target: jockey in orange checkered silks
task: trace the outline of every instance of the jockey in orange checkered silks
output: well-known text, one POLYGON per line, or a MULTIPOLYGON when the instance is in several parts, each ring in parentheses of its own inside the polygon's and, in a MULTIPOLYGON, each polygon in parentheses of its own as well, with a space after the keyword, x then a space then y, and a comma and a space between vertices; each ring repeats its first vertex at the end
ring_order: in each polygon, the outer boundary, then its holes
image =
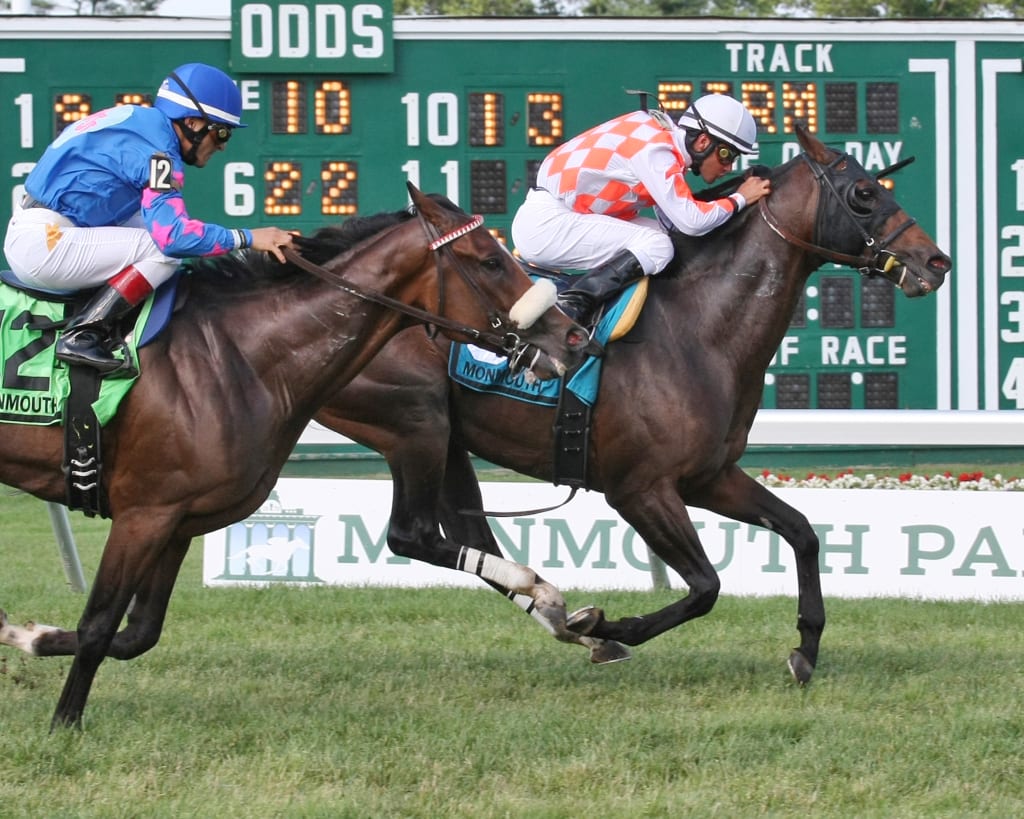
POLYGON ((741 103, 730 97, 713 93, 694 101, 677 124, 661 110, 631 112, 596 126, 553 150, 538 170, 536 184, 515 216, 511 231, 515 247, 525 260, 545 267, 589 269, 560 297, 559 306, 581 322, 597 304, 640 276, 658 274, 672 258, 673 246, 668 229, 699 237, 722 224, 735 213, 770 193, 769 181, 751 175, 729 197, 705 202, 695 199, 684 175, 691 169, 709 184, 730 172, 738 155, 757 153, 756 124, 741 103), (657 218, 640 215, 644 209, 654 207, 657 218))

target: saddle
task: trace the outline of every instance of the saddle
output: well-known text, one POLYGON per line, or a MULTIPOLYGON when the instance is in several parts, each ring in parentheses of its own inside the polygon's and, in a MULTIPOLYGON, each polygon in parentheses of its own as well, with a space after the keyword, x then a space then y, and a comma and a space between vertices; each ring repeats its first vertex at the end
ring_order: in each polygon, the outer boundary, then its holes
MULTIPOLYGON (((542 382, 529 382, 522 373, 511 374, 507 360, 471 345, 455 343, 451 347, 448 372, 452 380, 471 389, 525 402, 557 408, 554 426, 554 484, 586 489, 586 469, 592 410, 599 392, 602 358, 590 356, 560 379, 542 382)), ((604 345, 622 339, 633 327, 646 300, 650 280, 644 276, 600 307, 601 314, 594 331, 594 339, 604 345)), ((541 276, 552 279, 558 288, 568 286, 573 277, 525 266, 531 277, 541 276)))
MULTIPOLYGON (((631 285, 607 299, 598 306, 594 322, 596 327, 600 326, 606 311, 612 309, 616 309, 616 318, 606 337, 599 337, 595 330, 595 339, 603 343, 616 341, 628 333, 634 325, 646 301, 649 277, 644 276, 631 285), (626 294, 630 295, 628 299, 622 298, 626 294)), ((520 260, 520 265, 532 279, 547 278, 554 283, 559 294, 566 290, 571 289, 578 276, 528 263, 520 260)))

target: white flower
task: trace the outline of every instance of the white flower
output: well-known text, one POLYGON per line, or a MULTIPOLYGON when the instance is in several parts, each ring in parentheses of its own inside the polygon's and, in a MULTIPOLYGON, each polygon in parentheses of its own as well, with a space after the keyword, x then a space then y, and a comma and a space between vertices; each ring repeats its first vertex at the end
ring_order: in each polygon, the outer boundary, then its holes
POLYGON ((958 476, 949 474, 936 474, 930 477, 908 473, 898 476, 878 476, 872 473, 866 473, 861 477, 847 470, 833 477, 825 475, 810 474, 801 479, 765 470, 754 477, 758 482, 769 488, 822 488, 855 489, 926 490, 990 491, 1024 491, 1024 478, 1007 479, 998 473, 990 477, 977 473, 963 474, 958 476))

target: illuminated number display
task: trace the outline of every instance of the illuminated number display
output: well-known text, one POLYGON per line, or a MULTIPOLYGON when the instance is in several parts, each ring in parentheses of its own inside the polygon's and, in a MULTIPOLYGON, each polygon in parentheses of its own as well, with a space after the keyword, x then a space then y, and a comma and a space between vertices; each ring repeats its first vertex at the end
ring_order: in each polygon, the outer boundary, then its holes
POLYGON ((743 82, 741 86, 741 100, 754 119, 760 134, 775 134, 778 130, 775 121, 777 107, 774 83, 762 82, 743 82))
POLYGON ((136 105, 144 107, 152 107, 153 101, 153 95, 148 93, 117 93, 114 99, 114 106, 131 105, 136 105))
POLYGON ((325 215, 340 216, 355 215, 358 211, 358 169, 356 163, 345 161, 324 161, 321 165, 321 213, 325 215))
POLYGON ((528 145, 533 146, 556 146, 565 140, 563 114, 563 95, 559 93, 540 93, 529 93, 527 97, 528 145))
POLYGON ((352 117, 350 93, 348 88, 343 82, 331 80, 319 83, 314 93, 314 112, 315 130, 317 134, 337 135, 350 133, 352 128, 352 117))
POLYGON ((92 98, 89 94, 79 93, 61 93, 56 96, 53 107, 54 119, 54 135, 58 134, 69 124, 88 117, 93 111, 92 104, 92 98))
POLYGON ((264 174, 265 189, 264 204, 264 213, 271 216, 302 215, 302 164, 298 162, 281 161, 267 163, 264 174))
MULTIPOLYGON (((271 85, 271 104, 270 117, 272 133, 296 135, 308 133, 309 83, 295 79, 275 80, 271 85)), ((346 84, 337 80, 323 80, 313 83, 312 104, 314 115, 314 130, 315 134, 337 135, 350 133, 352 129, 351 92, 346 84)))
POLYGON ((658 87, 658 98, 661 104, 666 111, 673 114, 676 120, 688 107, 693 97, 694 85, 689 82, 661 82, 658 87))
POLYGON ((469 98, 469 145, 476 147, 500 147, 505 145, 504 111, 504 95, 496 92, 470 93, 469 98))
POLYGON ((271 88, 271 133, 276 134, 307 134, 307 107, 305 89, 305 83, 291 79, 287 80, 273 81, 271 88))
MULTIPOLYGON (((58 93, 54 98, 53 110, 54 136, 58 134, 69 124, 87 118, 97 110, 101 110, 105 105, 94 106, 94 96, 87 93, 58 93)), ((116 92, 109 97, 111 107, 126 105, 137 105, 151 108, 153 101, 153 95, 149 93, 127 92, 116 92)))
POLYGON ((803 124, 812 132, 818 132, 817 99, 817 89, 815 83, 807 82, 784 82, 782 84, 782 118, 783 132, 788 134, 793 133, 795 124, 803 124))

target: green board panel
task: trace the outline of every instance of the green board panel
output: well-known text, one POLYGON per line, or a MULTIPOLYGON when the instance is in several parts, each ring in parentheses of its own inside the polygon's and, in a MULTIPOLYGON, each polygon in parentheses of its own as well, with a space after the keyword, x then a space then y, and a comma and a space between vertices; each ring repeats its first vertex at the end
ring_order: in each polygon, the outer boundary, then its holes
POLYGON ((0 203, 20 199, 20 183, 47 143, 64 124, 134 95, 152 95, 166 70, 188 58, 223 65, 237 78, 244 96, 246 129, 206 169, 189 173, 185 190, 192 216, 233 226, 277 225, 307 231, 352 215, 402 208, 407 180, 452 198, 469 211, 480 212, 503 239, 545 153, 562 140, 640 104, 631 90, 645 91, 679 114, 691 97, 717 89, 743 98, 759 120, 760 163, 775 165, 798 153, 792 124, 806 122, 827 143, 853 154, 875 172, 913 155, 917 162, 892 177, 897 198, 954 259, 954 274, 938 297, 912 301, 847 269, 826 264, 811 280, 765 381, 764 407, 1024 409, 1024 118, 1021 61, 1024 28, 1014 21, 939 23, 683 20, 393 20, 373 4, 318 5, 314 3, 248 4, 236 0, 230 21, 191 21, 12 18, 0 33, 0 106, 6 125, 0 132, 0 203))

